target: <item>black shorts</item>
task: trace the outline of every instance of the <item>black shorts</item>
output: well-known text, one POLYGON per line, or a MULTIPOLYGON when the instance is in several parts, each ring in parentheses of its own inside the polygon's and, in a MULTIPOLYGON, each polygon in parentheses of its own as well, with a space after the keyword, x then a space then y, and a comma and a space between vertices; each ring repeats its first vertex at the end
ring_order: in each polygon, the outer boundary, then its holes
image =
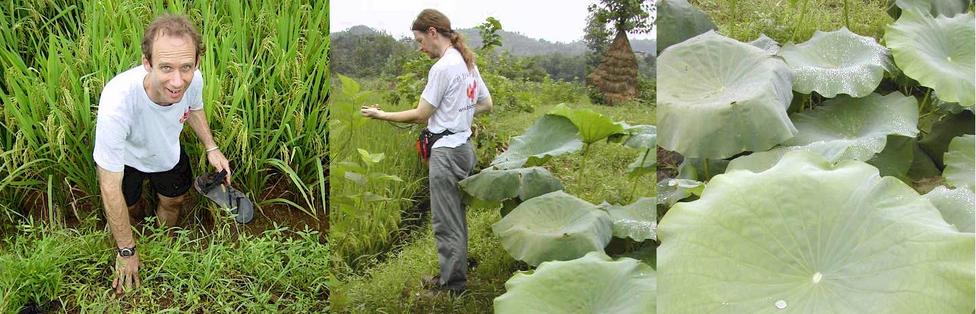
POLYGON ((185 194, 190 188, 192 184, 192 170, 186 153, 181 146, 180 153, 180 159, 173 169, 167 171, 151 173, 143 172, 135 168, 125 165, 122 183, 122 190, 127 206, 132 206, 136 204, 141 196, 142 192, 143 182, 148 179, 157 193, 167 197, 176 197, 185 194))

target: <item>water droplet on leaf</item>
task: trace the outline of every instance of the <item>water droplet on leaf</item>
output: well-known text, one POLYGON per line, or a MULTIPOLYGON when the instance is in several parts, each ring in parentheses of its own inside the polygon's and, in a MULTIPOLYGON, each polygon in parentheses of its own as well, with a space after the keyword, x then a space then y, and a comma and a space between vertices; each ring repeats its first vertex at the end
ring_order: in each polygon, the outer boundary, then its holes
POLYGON ((787 306, 787 304, 785 300, 779 300, 774 303, 774 305, 779 309, 785 309, 787 306))

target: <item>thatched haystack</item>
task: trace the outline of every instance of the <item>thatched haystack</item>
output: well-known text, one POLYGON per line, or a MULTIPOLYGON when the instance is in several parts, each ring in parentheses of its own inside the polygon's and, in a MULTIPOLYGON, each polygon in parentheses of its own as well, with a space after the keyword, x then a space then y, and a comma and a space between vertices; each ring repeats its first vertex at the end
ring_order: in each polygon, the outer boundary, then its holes
POLYGON ((587 76, 587 84, 594 86, 602 92, 604 100, 608 104, 614 104, 626 101, 634 98, 639 94, 638 89, 638 65, 636 57, 632 49, 628 39, 624 32, 617 32, 615 38, 605 54, 603 59, 597 68, 587 76))

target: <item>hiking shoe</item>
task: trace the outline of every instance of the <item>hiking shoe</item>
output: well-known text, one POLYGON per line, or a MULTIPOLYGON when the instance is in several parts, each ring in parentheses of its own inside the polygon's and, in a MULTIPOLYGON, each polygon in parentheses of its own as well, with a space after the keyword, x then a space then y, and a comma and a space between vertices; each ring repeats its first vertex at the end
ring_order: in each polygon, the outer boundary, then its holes
POLYGON ((234 220, 239 223, 246 224, 253 220, 254 212, 253 203, 243 193, 224 183, 226 171, 212 173, 201 175, 194 180, 194 187, 199 193, 217 204, 221 207, 229 210, 235 215, 234 220))
POLYGON ((440 283, 440 278, 438 274, 433 276, 427 276, 422 279, 422 286, 427 292, 426 294, 429 296, 435 296, 447 292, 453 297, 457 297, 464 294, 466 292, 466 288, 462 288, 458 289, 454 288, 449 288, 440 283))

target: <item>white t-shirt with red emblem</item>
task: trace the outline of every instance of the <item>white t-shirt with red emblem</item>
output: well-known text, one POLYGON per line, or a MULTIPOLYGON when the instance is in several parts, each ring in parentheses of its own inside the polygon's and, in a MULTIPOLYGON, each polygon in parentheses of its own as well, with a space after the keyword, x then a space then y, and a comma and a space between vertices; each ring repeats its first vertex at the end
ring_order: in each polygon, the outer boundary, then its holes
POLYGON ((432 66, 428 74, 427 85, 420 96, 435 107, 435 111, 429 119, 427 128, 434 133, 439 133, 449 129, 453 134, 440 138, 432 147, 445 147, 454 148, 466 143, 471 134, 471 126, 477 102, 489 96, 489 92, 482 79, 476 67, 469 71, 459 51, 450 46, 445 52, 441 58, 432 66))
POLYGON ((112 172, 122 172, 126 164, 143 172, 159 172, 171 170, 178 162, 180 155, 180 145, 179 138, 191 110, 203 110, 203 79, 199 69, 195 72, 190 84, 181 101, 167 106, 159 105, 150 99, 143 85, 147 72, 142 64, 113 77, 106 85, 101 94, 97 116, 95 142, 93 156, 97 166, 112 172))

